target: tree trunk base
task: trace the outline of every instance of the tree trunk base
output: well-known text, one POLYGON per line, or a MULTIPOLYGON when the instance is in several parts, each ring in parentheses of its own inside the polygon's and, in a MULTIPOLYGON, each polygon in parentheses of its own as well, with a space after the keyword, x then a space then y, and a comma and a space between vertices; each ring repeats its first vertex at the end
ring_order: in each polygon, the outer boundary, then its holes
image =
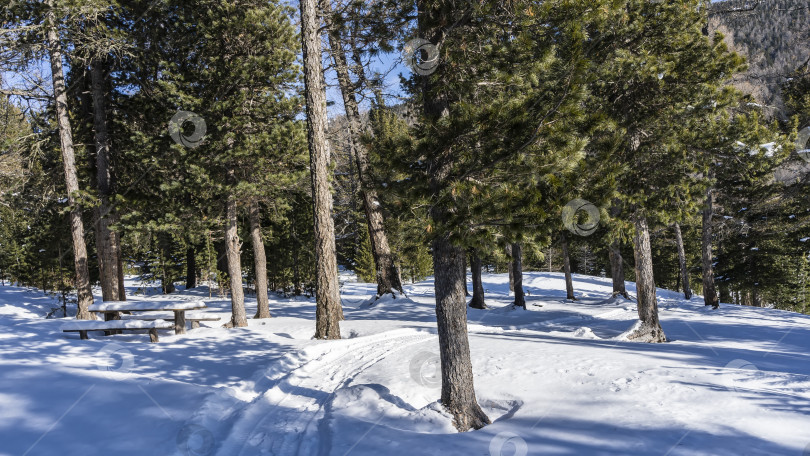
POLYGON ((452 406, 444 408, 453 416, 453 424, 459 432, 465 432, 471 430, 478 430, 491 423, 491 421, 476 402, 464 407, 454 407, 452 406))
POLYGON ((271 318, 271 314, 269 312, 265 312, 261 311, 264 309, 258 309, 256 313, 253 318, 256 319, 260 319, 271 318))
POLYGON ((624 297, 625 299, 630 300, 631 300, 630 296, 629 295, 626 291, 614 291, 611 296, 611 298, 615 298, 620 295, 624 297))
POLYGON ((667 342, 667 340, 663 330, 659 325, 651 325, 647 323, 640 322, 627 336, 627 339, 632 341, 650 343, 662 343, 667 342))

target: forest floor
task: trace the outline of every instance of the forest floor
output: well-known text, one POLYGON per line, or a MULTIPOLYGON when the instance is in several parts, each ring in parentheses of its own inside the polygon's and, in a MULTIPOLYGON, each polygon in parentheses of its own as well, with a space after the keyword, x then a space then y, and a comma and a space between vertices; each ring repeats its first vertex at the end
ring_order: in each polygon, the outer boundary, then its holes
MULTIPOLYGON (((161 330, 161 343, 149 344, 147 334, 92 335, 89 341, 59 330, 71 320, 44 317, 58 302, 36 290, 10 286, 0 288, 0 455, 255 455, 607 455, 810 455, 810 317, 777 310, 725 305, 716 310, 704 307, 700 296, 686 302, 679 293, 659 289, 660 320, 670 343, 653 345, 624 341, 621 335, 638 319, 634 302, 610 298, 610 279, 575 275, 578 302, 566 302, 562 274, 529 272, 524 277, 529 310, 511 309, 506 275, 485 274, 488 310, 468 311, 471 350, 478 400, 494 423, 477 432, 457 433, 439 405, 438 350, 431 280, 406 286, 407 297, 385 298, 369 306, 375 287, 341 275, 346 322, 341 322, 342 341, 314 341, 314 300, 271 296, 271 320, 250 320, 247 328, 225 329, 209 322, 183 336, 161 330)), ((206 286, 161 297, 135 280, 127 281, 131 300, 204 299, 212 312, 229 317, 230 302, 222 297, 209 298, 206 286)), ((255 298, 247 298, 248 315, 255 313, 255 298)))

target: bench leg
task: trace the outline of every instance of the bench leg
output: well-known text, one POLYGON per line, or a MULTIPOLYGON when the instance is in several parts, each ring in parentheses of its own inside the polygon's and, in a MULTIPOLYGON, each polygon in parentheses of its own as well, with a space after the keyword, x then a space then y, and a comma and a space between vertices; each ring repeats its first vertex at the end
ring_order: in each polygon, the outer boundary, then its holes
MULTIPOLYGON (((104 320, 106 321, 121 320, 120 313, 116 311, 117 312, 104 312, 104 320)), ((117 334, 121 334, 124 332, 120 330, 109 330, 105 332, 105 336, 113 335, 117 334)))
POLYGON ((175 317, 175 334, 186 334, 185 321, 185 311, 179 310, 181 311, 174 311, 175 317))
POLYGON ((191 328, 194 329, 198 329, 199 327, 199 321, 195 320, 192 320, 191 323, 191 328))
POLYGON ((81 330, 83 331, 79 331, 81 341, 82 340, 87 340, 88 338, 87 331, 85 330, 81 330))
POLYGON ((155 343, 159 342, 158 333, 156 328, 150 328, 149 331, 150 338, 150 342, 155 343))

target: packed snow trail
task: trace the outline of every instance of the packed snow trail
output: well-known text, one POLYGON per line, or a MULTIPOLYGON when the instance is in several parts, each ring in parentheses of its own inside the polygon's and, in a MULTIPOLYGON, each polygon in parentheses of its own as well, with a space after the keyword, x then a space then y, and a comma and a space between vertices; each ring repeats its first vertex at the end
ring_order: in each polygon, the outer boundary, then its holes
MULTIPOLYGON (((328 403, 339 389, 347 386, 355 376, 394 353, 435 338, 432 334, 411 329, 401 329, 361 338, 328 342, 304 350, 302 363, 244 409, 218 451, 218 455, 226 456, 258 453, 289 456, 300 455, 316 455, 327 456, 331 450, 331 438, 325 410, 328 403)), ((301 354, 291 355, 288 359, 300 358, 301 354)), ((271 368, 270 378, 276 373, 271 368)))

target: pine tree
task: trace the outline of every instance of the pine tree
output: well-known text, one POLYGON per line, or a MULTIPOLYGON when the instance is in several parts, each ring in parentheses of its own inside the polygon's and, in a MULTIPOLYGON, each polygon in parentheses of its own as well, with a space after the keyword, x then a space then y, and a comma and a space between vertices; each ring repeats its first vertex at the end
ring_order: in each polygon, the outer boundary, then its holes
MULTIPOLYGON (((342 96, 347 121, 349 149, 356 166, 359 179, 359 191, 368 227, 368 236, 376 269, 377 297, 397 291, 403 292, 399 267, 392 254, 386 230, 380 198, 372 180, 368 152, 363 146, 361 139, 361 121, 357 97, 362 94, 362 85, 367 78, 366 70, 362 65, 363 55, 373 53, 373 49, 368 49, 369 45, 380 40, 385 47, 389 38, 379 32, 387 28, 381 27, 372 27, 376 33, 372 36, 365 36, 364 23, 371 19, 365 15, 378 10, 373 4, 367 10, 362 2, 353 2, 344 10, 334 14, 331 7, 331 0, 326 0, 322 5, 328 30, 329 51, 333 62, 342 96), (354 63, 350 67, 346 54, 351 57, 354 63), (354 73, 358 82, 353 82, 351 73, 354 73), (349 43, 349 52, 343 48, 349 43)), ((397 15, 384 15, 378 17, 391 18, 397 15)))
POLYGON ((502 227, 506 242, 521 241, 526 228, 548 212, 557 199, 547 198, 537 185, 556 187, 555 171, 572 171, 581 160, 565 160, 580 155, 584 141, 578 138, 577 120, 584 95, 583 80, 570 76, 582 63, 578 48, 583 36, 576 20, 587 14, 600 15, 598 11, 566 4, 467 5, 467 10, 442 1, 421 3, 418 24, 419 35, 431 43, 442 43, 438 53, 441 62, 430 75, 414 75, 408 85, 423 108, 416 131, 416 143, 402 142, 397 159, 400 169, 409 170, 410 176, 404 183, 415 198, 426 198, 431 209, 428 230, 432 245, 443 382, 442 403, 454 416, 457 429, 479 428, 489 421, 475 402, 465 324, 464 245, 471 228, 480 225, 502 227), (511 25, 508 34, 494 25, 493 16, 501 19, 500 23, 511 25), (467 46, 474 35, 478 53, 467 46), (527 169, 526 175, 508 170, 527 169), (529 207, 521 204, 535 199, 529 207))
POLYGON ((634 239, 639 314, 641 325, 630 338, 660 343, 666 339, 658 319, 650 240, 650 224, 669 224, 673 213, 689 213, 698 209, 707 190, 707 181, 699 176, 706 176, 713 152, 704 143, 692 143, 685 139, 685 132, 696 131, 705 132, 707 137, 719 132, 708 133, 712 119, 728 117, 724 108, 739 99, 733 90, 721 88, 733 73, 742 69, 742 58, 728 50, 719 35, 710 39, 701 32, 706 19, 698 1, 677 4, 630 0, 615 18, 616 26, 605 31, 592 50, 595 67, 592 90, 601 107, 618 128, 614 130, 621 145, 614 156, 623 166, 617 186, 622 218, 631 222, 634 239))
POLYGON ((318 15, 317 6, 315 0, 302 0, 300 4, 306 100, 308 144, 309 148, 313 199, 314 199, 315 245, 317 269, 316 306, 316 330, 315 337, 321 339, 340 339, 339 321, 343 318, 339 296, 333 222, 332 217, 332 195, 329 185, 328 171, 330 163, 330 152, 326 137, 326 104, 323 80, 320 27, 321 21, 318 15))
POLYGON ((360 230, 358 237, 358 243, 355 258, 354 256, 355 266, 355 272, 359 280, 366 283, 372 283, 376 281, 375 265, 374 258, 371 251, 372 249, 370 240, 366 230, 360 230))

